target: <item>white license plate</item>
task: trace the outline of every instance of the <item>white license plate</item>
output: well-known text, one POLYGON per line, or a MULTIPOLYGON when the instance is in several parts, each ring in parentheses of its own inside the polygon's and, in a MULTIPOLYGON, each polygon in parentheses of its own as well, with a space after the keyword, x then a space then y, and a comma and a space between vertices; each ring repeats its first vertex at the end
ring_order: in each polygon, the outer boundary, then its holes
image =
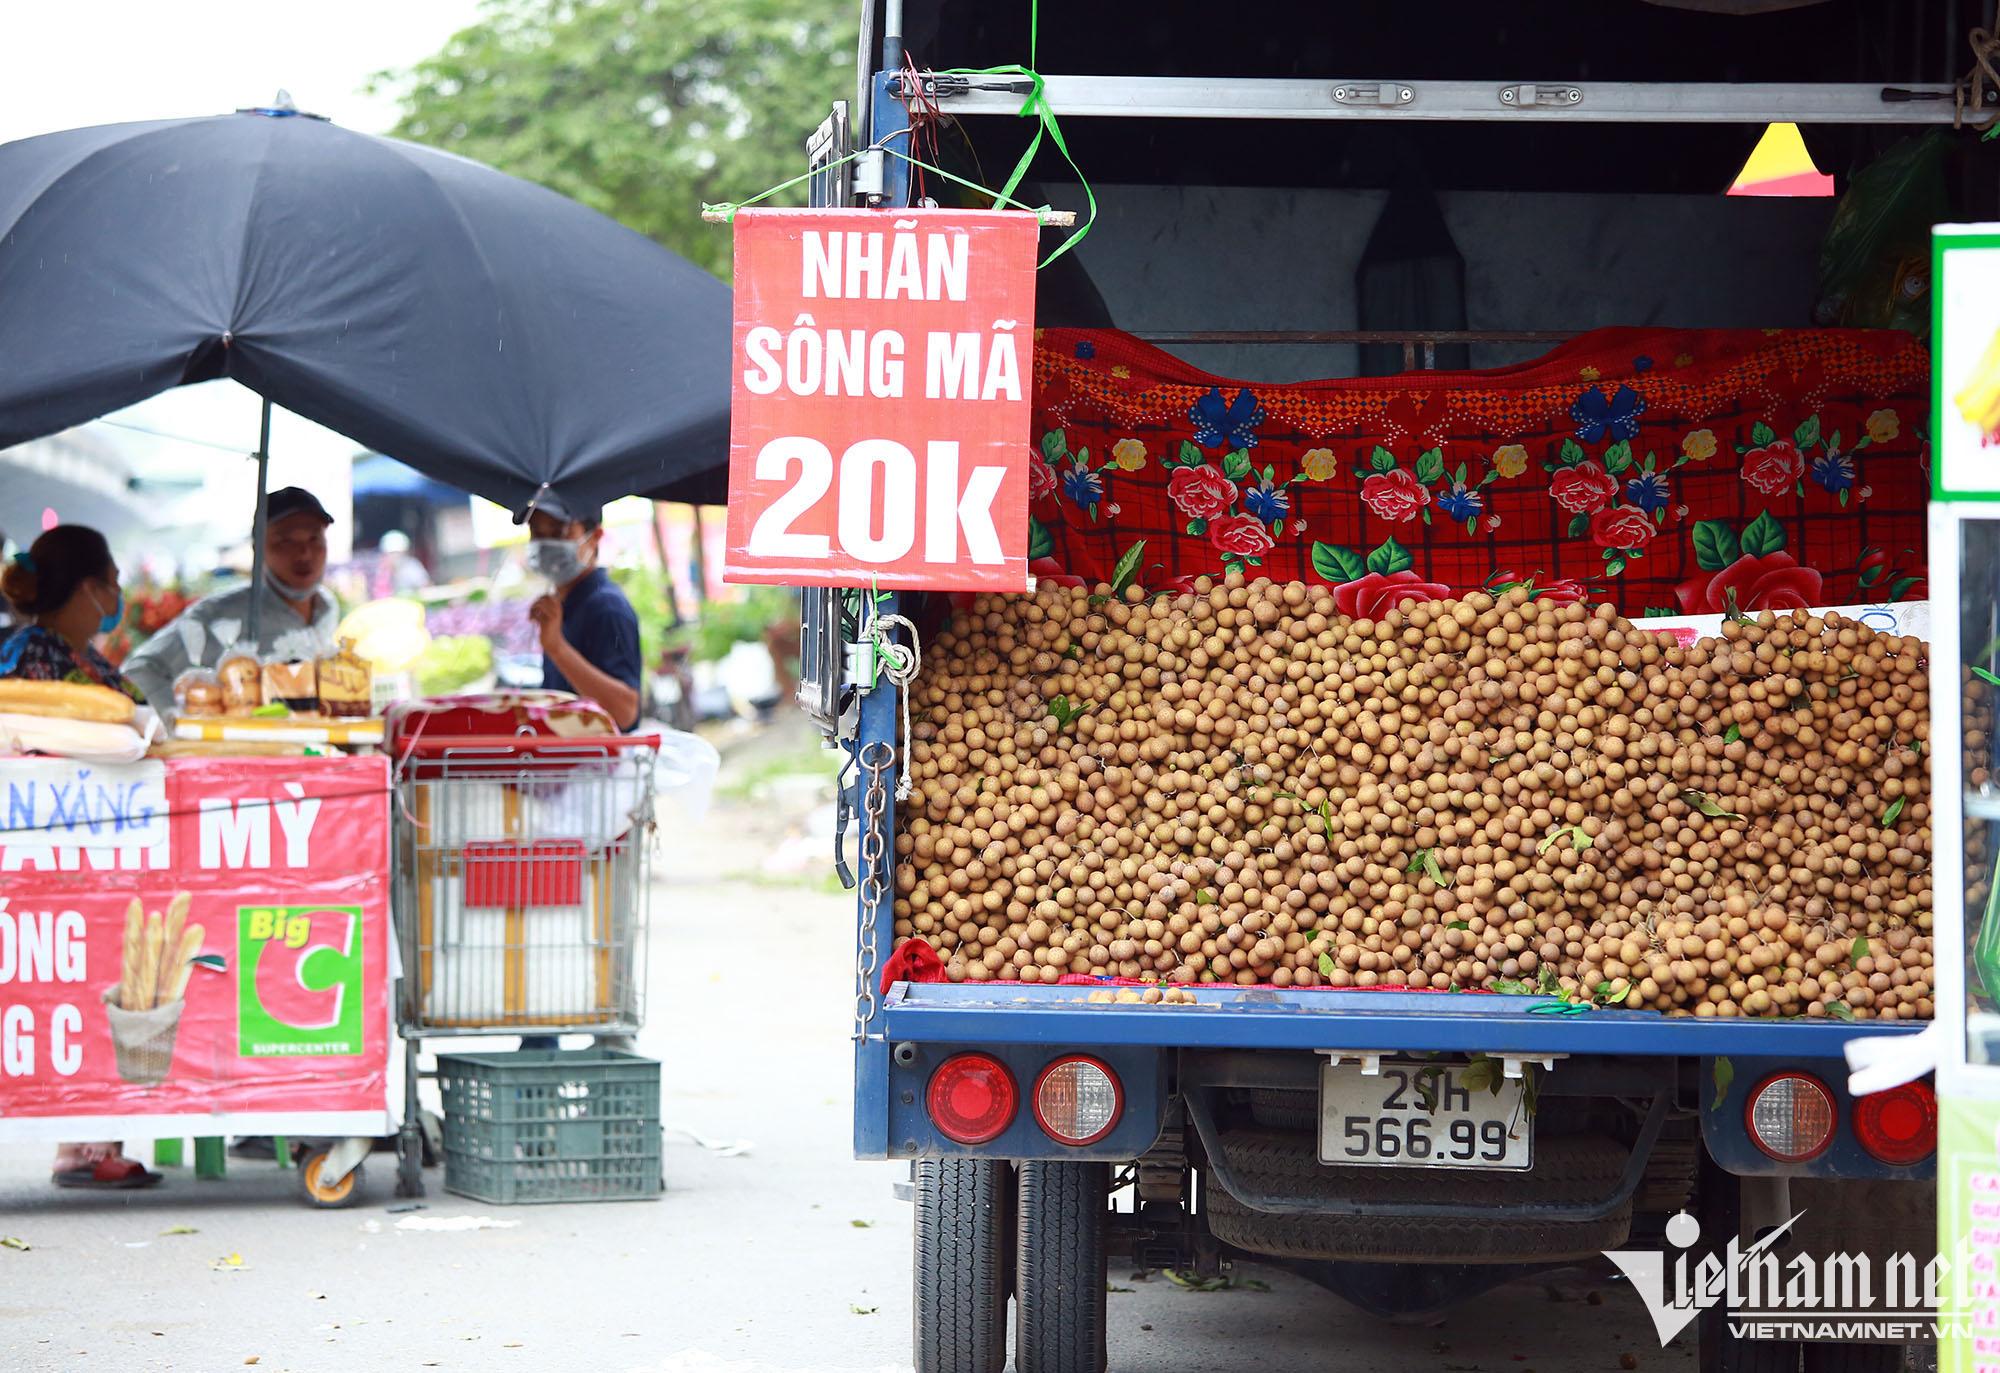
POLYGON ((1506 1169, 1527 1170, 1532 1163, 1532 1124, 1524 1105, 1524 1081, 1502 1078, 1497 1095, 1484 1083, 1468 1089, 1463 1080, 1467 1067, 1383 1061, 1379 1075, 1364 1075, 1358 1065, 1322 1065, 1320 1159, 1328 1165, 1506 1169))

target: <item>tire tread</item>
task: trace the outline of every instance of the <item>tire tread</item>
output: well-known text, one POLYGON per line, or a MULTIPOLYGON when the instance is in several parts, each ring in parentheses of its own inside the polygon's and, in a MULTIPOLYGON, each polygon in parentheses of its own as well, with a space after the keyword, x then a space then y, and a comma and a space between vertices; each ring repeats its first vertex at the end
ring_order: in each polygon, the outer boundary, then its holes
POLYGON ((916 1166, 913 1284, 913 1349, 917 1373, 1003 1373, 1006 1361, 1006 1324, 1011 1206, 1009 1167, 1006 1163, 972 1159, 921 1160, 916 1166))

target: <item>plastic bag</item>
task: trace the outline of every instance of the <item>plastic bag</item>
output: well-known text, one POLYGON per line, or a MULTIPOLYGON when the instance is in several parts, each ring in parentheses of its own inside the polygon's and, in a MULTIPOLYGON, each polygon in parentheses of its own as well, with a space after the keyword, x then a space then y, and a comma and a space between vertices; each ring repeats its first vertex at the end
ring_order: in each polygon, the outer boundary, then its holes
POLYGON ((719 767, 719 753, 710 743, 696 735, 672 730, 659 730, 660 744, 655 773, 656 794, 670 803, 686 826, 698 825, 706 817, 719 767))
POLYGON ((1930 226, 1950 218, 1945 177, 1946 135, 1938 129, 1898 142, 1853 176, 1834 213, 1821 248, 1814 317, 1820 325, 1900 329, 1925 338, 1930 332, 1930 226))

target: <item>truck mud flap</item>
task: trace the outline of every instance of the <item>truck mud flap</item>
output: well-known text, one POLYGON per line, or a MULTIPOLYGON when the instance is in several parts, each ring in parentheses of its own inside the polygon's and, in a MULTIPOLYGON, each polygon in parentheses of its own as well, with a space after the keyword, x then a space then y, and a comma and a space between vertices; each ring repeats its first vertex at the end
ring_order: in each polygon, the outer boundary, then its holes
POLYGON ((1293 1133, 1221 1129, 1216 1120, 1213 1089, 1191 1085, 1183 1092, 1188 1118, 1200 1140, 1212 1187, 1207 1194, 1213 1208, 1218 1190, 1246 1210, 1272 1216, 1423 1218, 1494 1223, 1581 1224, 1619 1217, 1629 1223, 1631 1204, 1668 1115, 1670 1091, 1656 1091, 1630 1150, 1612 1138, 1598 1136, 1544 1141, 1534 1170, 1500 1175, 1509 1179, 1543 1176, 1554 1179, 1580 1168, 1594 1183, 1583 1188, 1558 1187, 1549 1199, 1518 1202, 1494 1200, 1496 1179, 1480 1171, 1436 1169, 1346 1169, 1321 1165, 1310 1142, 1301 1153, 1293 1133), (1395 1193, 1421 1190, 1430 1200, 1395 1193), (1582 1189, 1582 1196, 1561 1196, 1561 1192, 1582 1189))

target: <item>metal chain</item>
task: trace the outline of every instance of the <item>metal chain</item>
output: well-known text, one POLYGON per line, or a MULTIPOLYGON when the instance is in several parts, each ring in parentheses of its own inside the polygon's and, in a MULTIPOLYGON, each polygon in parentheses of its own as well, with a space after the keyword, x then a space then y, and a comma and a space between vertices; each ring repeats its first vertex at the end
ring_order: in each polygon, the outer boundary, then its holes
POLYGON ((895 749, 889 744, 876 739, 861 746, 856 759, 865 777, 861 814, 860 855, 861 867, 859 936, 858 940, 855 1041, 863 1039, 879 1008, 876 983, 880 960, 877 932, 880 920, 894 918, 889 902, 889 866, 885 834, 888 800, 885 778, 895 763, 895 749))

